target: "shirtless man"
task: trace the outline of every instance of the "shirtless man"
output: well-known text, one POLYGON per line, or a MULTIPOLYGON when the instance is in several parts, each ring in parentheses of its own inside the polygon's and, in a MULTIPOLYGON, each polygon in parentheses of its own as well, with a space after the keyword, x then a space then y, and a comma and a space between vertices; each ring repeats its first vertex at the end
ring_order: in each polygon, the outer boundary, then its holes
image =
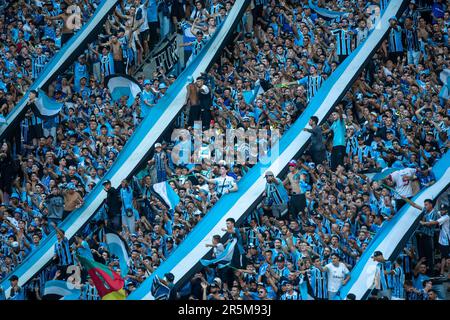
POLYGON ((294 218, 296 217, 300 211, 304 209, 306 199, 304 194, 301 194, 300 185, 300 173, 297 166, 297 162, 294 160, 289 161, 289 172, 286 178, 283 182, 284 186, 288 189, 290 189, 289 212, 291 212, 294 218))
POLYGON ((74 5, 69 6, 63 2, 60 6, 63 13, 56 16, 45 16, 45 19, 50 20, 63 20, 63 24, 61 38, 61 46, 68 42, 73 35, 75 30, 78 30, 81 26, 81 15, 77 12, 74 13, 74 5))
POLYGON ((118 40, 117 36, 116 35, 112 35, 110 41, 101 45, 105 45, 104 46, 108 45, 111 47, 113 55, 114 65, 114 69, 116 73, 118 73, 122 74, 125 72, 125 68, 123 58, 123 50, 122 45, 118 40))
POLYGON ((185 101, 186 109, 186 113, 187 117, 186 122, 187 122, 189 126, 193 126, 194 122, 195 121, 200 119, 200 103, 198 93, 198 89, 191 76, 189 78, 188 76, 187 94, 186 103, 185 101))
POLYGON ((292 195, 300 194, 300 187, 299 185, 300 175, 297 168, 297 164, 295 160, 291 160, 289 163, 289 172, 283 183, 287 189, 290 189, 292 195))
POLYGON ((63 220, 74 210, 80 207, 83 203, 83 199, 80 194, 75 190, 77 190, 74 184, 73 183, 69 183, 66 190, 63 192, 64 198, 64 205, 63 220))

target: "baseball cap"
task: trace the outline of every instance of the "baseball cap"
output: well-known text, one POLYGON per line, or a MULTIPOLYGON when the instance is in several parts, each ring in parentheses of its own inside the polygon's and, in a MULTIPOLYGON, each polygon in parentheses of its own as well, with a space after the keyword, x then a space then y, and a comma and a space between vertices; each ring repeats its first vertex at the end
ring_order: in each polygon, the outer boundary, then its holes
POLYGON ((249 122, 250 120, 251 119, 247 116, 245 116, 242 118, 243 122, 249 122))
POLYGON ((74 183, 68 183, 67 185, 67 189, 72 190, 76 190, 77 189, 74 183))
POLYGON ((174 279, 174 275, 171 273, 167 273, 163 276, 170 282, 172 282, 174 279))
POLYGON ((375 257, 382 256, 382 252, 380 251, 375 251, 372 257, 375 257))
POLYGON ((439 208, 441 211, 448 211, 449 207, 448 205, 442 204, 441 204, 439 208))
POLYGON ((280 255, 276 258, 276 262, 284 262, 285 260, 285 258, 281 255, 280 255))
POLYGON ((19 197, 18 193, 15 192, 14 191, 10 197, 10 199, 17 198, 15 199, 19 199, 19 197))
POLYGON ((145 85, 150 84, 151 84, 151 81, 149 79, 145 79, 143 84, 145 85))
POLYGON ((288 165, 291 166, 296 167, 297 165, 297 161, 296 160, 293 160, 289 161, 288 165))
POLYGON ((268 171, 265 173, 265 177, 270 176, 274 176, 273 172, 272 171, 268 171))
POLYGON ((111 181, 108 179, 107 179, 102 183, 102 185, 109 184, 107 183, 111 184, 111 181))
POLYGON ((163 82, 159 84, 158 89, 166 89, 167 87, 167 85, 163 82))
POLYGON ((155 143, 154 147, 156 147, 154 148, 162 147, 162 144, 160 143, 155 143))

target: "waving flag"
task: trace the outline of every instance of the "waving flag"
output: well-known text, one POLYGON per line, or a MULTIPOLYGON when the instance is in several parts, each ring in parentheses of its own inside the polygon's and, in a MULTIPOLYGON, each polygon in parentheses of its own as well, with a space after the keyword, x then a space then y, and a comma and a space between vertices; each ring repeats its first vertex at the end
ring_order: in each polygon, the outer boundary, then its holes
POLYGON ((152 188, 155 193, 162 199, 169 208, 169 209, 173 209, 177 206, 180 201, 178 194, 173 190, 168 181, 163 181, 165 182, 158 183, 153 185, 152 188))
POLYGON ((316 12, 318 14, 325 18, 334 19, 341 18, 339 17, 345 16, 349 14, 348 12, 342 12, 332 11, 328 9, 322 8, 321 8, 311 0, 309 0, 308 3, 310 8, 316 12))
POLYGON ((442 81, 443 85, 441 90, 439 94, 439 97, 447 100, 449 98, 450 92, 450 69, 444 69, 440 74, 440 80, 442 81))
POLYGON ((152 283, 151 292, 155 300, 168 300, 170 293, 170 288, 161 282, 160 278, 156 275, 155 276, 152 283))
POLYGON ((91 278, 102 300, 124 300, 126 297, 125 291, 123 289, 124 283, 124 279, 118 274, 103 264, 85 258, 78 255, 77 257, 81 264, 87 271, 91 278))
POLYGON ((53 99, 48 97, 44 91, 38 89, 37 96, 34 103, 29 104, 35 113, 37 115, 41 118, 50 118, 58 115, 64 104, 57 101, 53 99))
POLYGON ((237 245, 237 239, 234 239, 230 242, 229 242, 222 253, 214 259, 211 260, 201 259, 200 262, 203 266, 208 266, 216 264, 218 268, 223 268, 227 266, 239 266, 243 263, 236 263, 236 258, 239 258, 240 254, 237 245))
POLYGON ((67 281, 57 280, 50 280, 45 283, 44 292, 43 296, 48 295, 56 295, 60 296, 64 299, 67 299, 67 297, 79 297, 75 299, 77 299, 80 297, 81 291, 80 289, 74 288, 74 286, 68 282, 67 281))
POLYGON ((110 92, 112 98, 114 102, 118 101, 124 96, 128 96, 127 105, 131 106, 135 100, 136 96, 142 92, 142 89, 139 83, 133 78, 127 75, 120 75, 117 74, 107 77, 105 81, 110 92))
POLYGON ((128 264, 129 260, 128 251, 128 246, 122 237, 116 233, 108 230, 108 233, 106 233, 106 242, 109 248, 110 253, 117 256, 119 259, 120 268, 122 278, 128 274, 128 264))

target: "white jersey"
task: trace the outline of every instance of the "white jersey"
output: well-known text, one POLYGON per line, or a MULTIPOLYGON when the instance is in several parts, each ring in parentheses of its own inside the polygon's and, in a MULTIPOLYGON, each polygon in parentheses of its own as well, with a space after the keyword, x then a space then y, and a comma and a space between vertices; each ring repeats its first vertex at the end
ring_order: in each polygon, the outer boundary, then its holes
MULTIPOLYGON (((411 179, 407 179, 404 177, 413 175, 416 173, 416 169, 410 168, 404 168, 406 169, 399 170, 392 173, 390 175, 392 179, 395 183, 395 189, 397 193, 403 196, 407 197, 411 197, 413 196, 413 192, 412 188, 411 179)), ((399 198, 397 194, 396 196, 397 200, 399 198)))
POLYGON ((331 262, 325 266, 327 270, 328 280, 328 291, 331 292, 338 292, 342 285, 342 281, 344 280, 346 276, 349 272, 348 268, 346 267, 344 263, 340 262, 338 267, 334 266, 331 262))
POLYGON ((447 214, 442 216, 436 221, 438 221, 441 228, 439 236, 439 244, 446 246, 450 245, 450 216, 447 214))
POLYGON ((143 4, 139 6, 136 11, 136 16, 138 12, 138 10, 142 10, 142 15, 143 23, 141 24, 139 28, 140 32, 143 32, 149 29, 147 13, 147 7, 143 4))
POLYGON ((226 178, 220 177, 214 179, 216 186, 216 191, 220 194, 224 194, 225 192, 225 190, 231 190, 236 184, 235 179, 232 177, 228 176, 224 177, 226 178))

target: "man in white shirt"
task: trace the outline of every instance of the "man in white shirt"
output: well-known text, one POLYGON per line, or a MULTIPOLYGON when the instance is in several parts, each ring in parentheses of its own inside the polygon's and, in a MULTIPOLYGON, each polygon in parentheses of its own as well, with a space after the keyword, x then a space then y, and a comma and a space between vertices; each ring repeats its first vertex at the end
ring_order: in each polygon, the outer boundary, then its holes
POLYGON ((400 197, 402 196, 407 198, 411 198, 413 196, 412 181, 417 178, 416 175, 417 169, 410 168, 406 168, 394 172, 389 175, 389 178, 394 182, 395 186, 395 190, 397 194, 395 195, 396 201, 396 206, 398 212, 401 208, 406 202, 400 197))
POLYGON ((328 285, 328 300, 334 300, 335 296, 338 295, 340 288, 348 282, 350 278, 350 273, 348 269, 344 263, 340 262, 340 257, 336 253, 331 254, 332 262, 328 264, 324 267, 324 271, 326 271, 328 277, 327 281, 328 285))
POLYGON ((215 185, 215 189, 219 197, 225 194, 229 194, 229 193, 238 191, 238 187, 234 178, 227 175, 228 170, 228 166, 224 164, 223 163, 220 167, 220 176, 216 178, 210 179, 204 176, 199 173, 196 174, 197 177, 202 177, 209 183, 214 183, 215 185))
POLYGON ((149 50, 148 44, 149 36, 149 26, 147 12, 148 0, 141 4, 141 0, 134 0, 134 4, 136 8, 135 15, 135 20, 137 25, 139 25, 139 39, 144 48, 144 52, 143 53, 145 57, 149 50))

